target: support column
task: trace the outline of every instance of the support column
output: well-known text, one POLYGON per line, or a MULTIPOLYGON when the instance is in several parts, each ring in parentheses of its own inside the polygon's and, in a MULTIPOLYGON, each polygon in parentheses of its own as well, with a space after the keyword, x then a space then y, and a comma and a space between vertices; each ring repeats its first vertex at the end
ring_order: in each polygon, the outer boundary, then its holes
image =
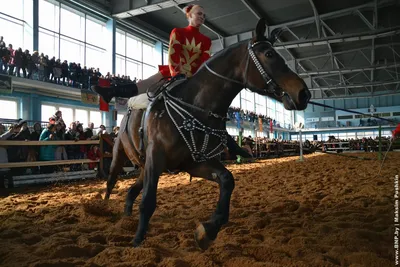
POLYGON ((111 19, 107 21, 106 25, 107 35, 105 40, 107 44, 106 49, 107 49, 106 56, 107 66, 111 66, 108 70, 113 74, 115 74, 116 70, 116 21, 115 19, 111 19))
POLYGON ((33 0, 33 21, 32 25, 33 31, 33 51, 39 51, 39 0, 33 0))

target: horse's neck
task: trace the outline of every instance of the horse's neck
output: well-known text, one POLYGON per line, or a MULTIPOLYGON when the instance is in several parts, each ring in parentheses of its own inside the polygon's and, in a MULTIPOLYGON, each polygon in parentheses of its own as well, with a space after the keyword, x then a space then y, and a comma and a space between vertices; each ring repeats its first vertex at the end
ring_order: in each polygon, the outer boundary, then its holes
MULTIPOLYGON (((189 81, 187 85, 185 86, 189 93, 185 93, 184 98, 185 101, 194 105, 221 115, 225 115, 230 105, 235 97, 243 88, 243 86, 239 84, 230 82, 213 74, 204 66, 189 81)), ((241 81, 243 72, 243 61, 240 56, 239 50, 243 48, 239 46, 228 51, 207 63, 212 70, 225 77, 234 80, 241 81)))

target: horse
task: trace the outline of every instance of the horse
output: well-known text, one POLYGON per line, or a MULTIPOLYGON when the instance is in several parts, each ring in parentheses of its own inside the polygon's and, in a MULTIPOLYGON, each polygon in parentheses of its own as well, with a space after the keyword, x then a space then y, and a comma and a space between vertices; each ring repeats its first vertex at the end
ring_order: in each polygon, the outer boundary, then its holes
POLYGON ((266 24, 264 19, 260 19, 255 29, 255 37, 235 44, 219 52, 208 60, 194 75, 169 90, 165 90, 151 102, 146 111, 139 109, 130 110, 121 121, 121 129, 113 149, 113 158, 107 184, 105 200, 109 199, 126 156, 141 169, 140 174, 135 183, 128 189, 124 211, 127 216, 131 215, 134 201, 143 189, 142 199, 139 208, 139 222, 132 246, 137 247, 144 241, 150 220, 156 208, 157 185, 161 174, 169 170, 179 170, 187 172, 192 176, 202 178, 219 184, 220 194, 215 212, 208 221, 200 223, 195 230, 195 239, 201 250, 206 250, 216 238, 222 226, 228 222, 231 196, 235 186, 234 178, 231 172, 227 170, 217 157, 225 148, 227 141, 226 125, 228 108, 237 94, 245 87, 255 93, 272 97, 283 103, 287 110, 304 110, 311 96, 305 82, 287 66, 283 58, 274 50, 273 45, 281 31, 277 30, 272 31, 269 37, 265 36, 266 24), (140 129, 144 130, 144 142, 141 138, 140 129))

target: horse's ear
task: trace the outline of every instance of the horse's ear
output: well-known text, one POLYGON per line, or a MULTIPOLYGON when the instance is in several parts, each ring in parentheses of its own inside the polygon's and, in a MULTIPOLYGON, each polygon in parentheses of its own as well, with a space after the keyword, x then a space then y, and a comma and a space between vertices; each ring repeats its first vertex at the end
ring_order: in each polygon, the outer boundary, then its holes
POLYGON ((273 30, 272 31, 269 37, 271 43, 274 44, 281 34, 283 30, 280 28, 276 28, 273 30))
POLYGON ((260 37, 264 37, 265 36, 266 26, 266 22, 264 18, 261 18, 258 22, 256 28, 256 38, 259 39, 260 37))

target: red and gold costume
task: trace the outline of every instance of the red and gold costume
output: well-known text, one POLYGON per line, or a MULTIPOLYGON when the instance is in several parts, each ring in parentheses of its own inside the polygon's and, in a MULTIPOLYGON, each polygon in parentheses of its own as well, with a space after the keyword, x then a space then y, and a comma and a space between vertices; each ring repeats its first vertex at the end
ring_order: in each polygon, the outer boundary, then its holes
POLYGON ((180 74, 184 74, 188 77, 193 76, 203 63, 210 58, 211 40, 200 32, 198 28, 190 26, 183 28, 177 28, 173 29, 170 35, 170 39, 168 57, 168 66, 159 66, 159 70, 164 77, 174 76, 180 74))

